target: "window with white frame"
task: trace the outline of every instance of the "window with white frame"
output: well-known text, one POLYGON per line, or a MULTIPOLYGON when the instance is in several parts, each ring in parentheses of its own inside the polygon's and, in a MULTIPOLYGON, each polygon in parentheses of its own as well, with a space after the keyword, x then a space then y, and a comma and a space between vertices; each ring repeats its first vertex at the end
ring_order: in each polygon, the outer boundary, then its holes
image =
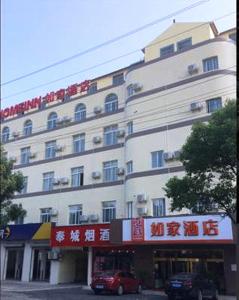
POLYGON ((69 206, 69 224, 72 225, 80 224, 81 223, 80 221, 80 217, 82 214, 82 205, 80 204, 78 205, 73 205, 69 206))
POLYGON ((19 216, 14 222, 15 225, 19 225, 24 224, 24 217, 23 216, 19 216))
POLYGON ((133 202, 131 201, 129 202, 127 202, 127 218, 132 218, 133 216, 133 202))
POLYGON ((23 187, 20 193, 21 194, 26 194, 27 192, 28 178, 29 177, 25 176, 23 178, 23 187))
POLYGON ((46 223, 51 222, 51 220, 52 208, 44 208, 40 209, 40 222, 42 223, 46 223))
POLYGON ((116 201, 106 201, 102 203, 102 207, 103 223, 109 223, 111 220, 116 218, 116 201))
POLYGON ((218 57, 217 56, 213 57, 207 58, 203 60, 203 72, 207 72, 211 71, 216 70, 219 68, 218 63, 218 57))
POLYGON ((166 46, 162 48, 160 48, 160 57, 162 57, 170 55, 174 53, 174 44, 172 44, 167 46, 166 46))
POLYGON ((27 120, 24 124, 23 132, 24 136, 27 136, 32 134, 32 122, 31 120, 27 120))
POLYGON ((157 151, 151 152, 152 168, 158 168, 163 166, 164 164, 163 155, 163 151, 161 150, 159 151, 157 151))
POLYGON ((192 38, 190 37, 191 38, 187 38, 178 42, 177 43, 177 50, 180 51, 190 48, 192 45, 192 38))
POLYGON ((10 136, 10 131, 9 127, 4 127, 2 131, 2 135, 1 139, 3 143, 7 142, 9 140, 10 136))
POLYGON ((85 133, 81 133, 83 134, 74 135, 73 138, 73 153, 77 153, 85 151, 85 133))
POLYGON ((56 141, 48 141, 50 142, 46 142, 45 145, 45 159, 48 159, 56 157, 56 141))
POLYGON ((106 182, 116 181, 118 178, 117 172, 118 168, 118 162, 117 160, 113 160, 113 161, 104 162, 103 165, 103 181, 106 182))
POLYGON ((97 92, 97 82, 91 84, 90 85, 87 91, 88 94, 92 94, 96 92, 97 92))
POLYGON ((133 133, 133 121, 131 121, 127 123, 127 133, 128 135, 133 133))
POLYGON ((109 94, 105 99, 105 111, 106 113, 113 112, 117 111, 118 109, 118 98, 116 94, 109 94))
POLYGON ((54 174, 54 172, 46 172, 48 173, 43 173, 43 191, 48 191, 53 190, 54 174))
POLYGON ((75 121, 81 121, 85 119, 86 117, 86 106, 83 104, 81 103, 77 105, 75 109, 75 113, 74 118, 75 116, 75 121))
POLYGON ((110 125, 112 126, 108 126, 104 128, 104 144, 105 146, 117 144, 117 135, 118 125, 110 125))
POLYGON ((157 198, 159 199, 154 199, 152 200, 153 208, 153 216, 156 217, 165 216, 165 198, 157 198))
POLYGON ((21 164, 28 164, 30 159, 30 147, 24 147, 26 148, 22 148, 21 151, 21 164))
POLYGON ((53 112, 48 116, 47 127, 47 129, 52 129, 56 127, 57 125, 57 117, 58 119, 57 113, 53 112))
POLYGON ((133 171, 133 161, 128 161, 126 164, 127 170, 127 174, 131 174, 133 171))
POLYGON ((221 98, 213 98, 215 99, 211 99, 206 101, 207 103, 207 109, 208 113, 211 113, 221 108, 222 108, 222 102, 221 98))
POLYGON ((120 74, 114 75, 113 78, 113 85, 118 85, 124 83, 124 74, 122 73, 120 74))
POLYGON ((82 166, 80 167, 75 167, 71 169, 71 186, 74 187, 81 186, 83 185, 84 175, 84 167, 82 166))

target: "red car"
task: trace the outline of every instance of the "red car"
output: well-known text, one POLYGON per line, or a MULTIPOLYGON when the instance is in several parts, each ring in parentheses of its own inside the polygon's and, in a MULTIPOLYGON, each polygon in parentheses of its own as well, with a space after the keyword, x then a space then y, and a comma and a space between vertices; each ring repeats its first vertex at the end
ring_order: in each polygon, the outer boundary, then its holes
POLYGON ((142 286, 140 280, 136 279, 135 277, 132 273, 123 271, 104 271, 104 272, 96 274, 93 278, 91 285, 91 287, 95 294, 99 294, 103 291, 107 291, 117 293, 118 295, 122 295, 124 293, 130 293, 132 292, 141 293, 142 289, 142 286))

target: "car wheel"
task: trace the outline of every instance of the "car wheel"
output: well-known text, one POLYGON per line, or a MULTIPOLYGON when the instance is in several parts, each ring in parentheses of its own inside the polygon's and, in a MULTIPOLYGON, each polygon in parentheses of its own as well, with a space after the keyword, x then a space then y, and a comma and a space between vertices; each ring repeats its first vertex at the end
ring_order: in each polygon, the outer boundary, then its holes
POLYGON ((197 300, 203 300, 203 298, 201 290, 198 290, 197 296, 197 300))
POLYGON ((137 291, 135 291, 139 294, 143 293, 142 292, 142 285, 139 284, 137 288, 137 291))
POLYGON ((218 300, 219 299, 218 295, 219 296, 218 290, 215 290, 215 293, 212 299, 213 300, 218 300))
POLYGON ((94 291, 95 295, 99 295, 101 291, 96 289, 94 291))
POLYGON ((117 290, 117 295, 121 296, 123 294, 124 290, 122 285, 120 285, 117 290))

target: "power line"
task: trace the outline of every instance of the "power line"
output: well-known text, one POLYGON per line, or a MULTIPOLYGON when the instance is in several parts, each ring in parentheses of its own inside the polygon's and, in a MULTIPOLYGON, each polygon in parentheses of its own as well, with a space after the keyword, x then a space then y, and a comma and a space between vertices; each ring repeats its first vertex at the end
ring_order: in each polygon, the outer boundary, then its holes
POLYGON ((46 66, 26 74, 20 76, 5 82, 0 85, 2 86, 7 85, 9 84, 25 78, 36 74, 56 66, 58 65, 74 59, 78 57, 94 51, 102 47, 106 46, 136 33, 145 29, 161 22, 176 15, 180 14, 186 11, 196 7, 206 2, 211 1, 209 0, 202 0, 176 11, 162 18, 153 21, 140 27, 123 34, 112 39, 102 43, 78 53, 66 58, 46 66))

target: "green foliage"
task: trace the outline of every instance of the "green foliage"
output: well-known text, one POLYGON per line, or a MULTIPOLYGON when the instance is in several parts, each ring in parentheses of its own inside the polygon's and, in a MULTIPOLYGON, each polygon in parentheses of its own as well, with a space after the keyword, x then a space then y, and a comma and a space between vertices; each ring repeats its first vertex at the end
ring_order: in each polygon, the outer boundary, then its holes
POLYGON ((0 217, 0 225, 4 225, 11 221, 16 221, 19 217, 23 217, 26 215, 26 211, 22 209, 21 204, 12 204, 11 200, 14 196, 14 192, 20 192, 23 187, 23 176, 20 172, 12 173, 13 167, 13 163, 6 158, 3 154, 3 149, 0 144, 0 153, 1 157, 0 164, 0 192, 1 190, 0 197, 0 204, 1 208, 0 217))
POLYGON ((167 197, 172 199, 171 206, 171 210, 179 211, 183 208, 187 208, 196 213, 203 213, 210 212, 216 203, 219 210, 224 211, 235 223, 236 199, 237 154, 236 141, 236 102, 230 99, 223 108, 213 113, 208 123, 197 123, 192 126, 192 131, 182 149, 180 160, 185 168, 186 175, 182 178, 174 177, 167 182, 165 189, 167 197))

